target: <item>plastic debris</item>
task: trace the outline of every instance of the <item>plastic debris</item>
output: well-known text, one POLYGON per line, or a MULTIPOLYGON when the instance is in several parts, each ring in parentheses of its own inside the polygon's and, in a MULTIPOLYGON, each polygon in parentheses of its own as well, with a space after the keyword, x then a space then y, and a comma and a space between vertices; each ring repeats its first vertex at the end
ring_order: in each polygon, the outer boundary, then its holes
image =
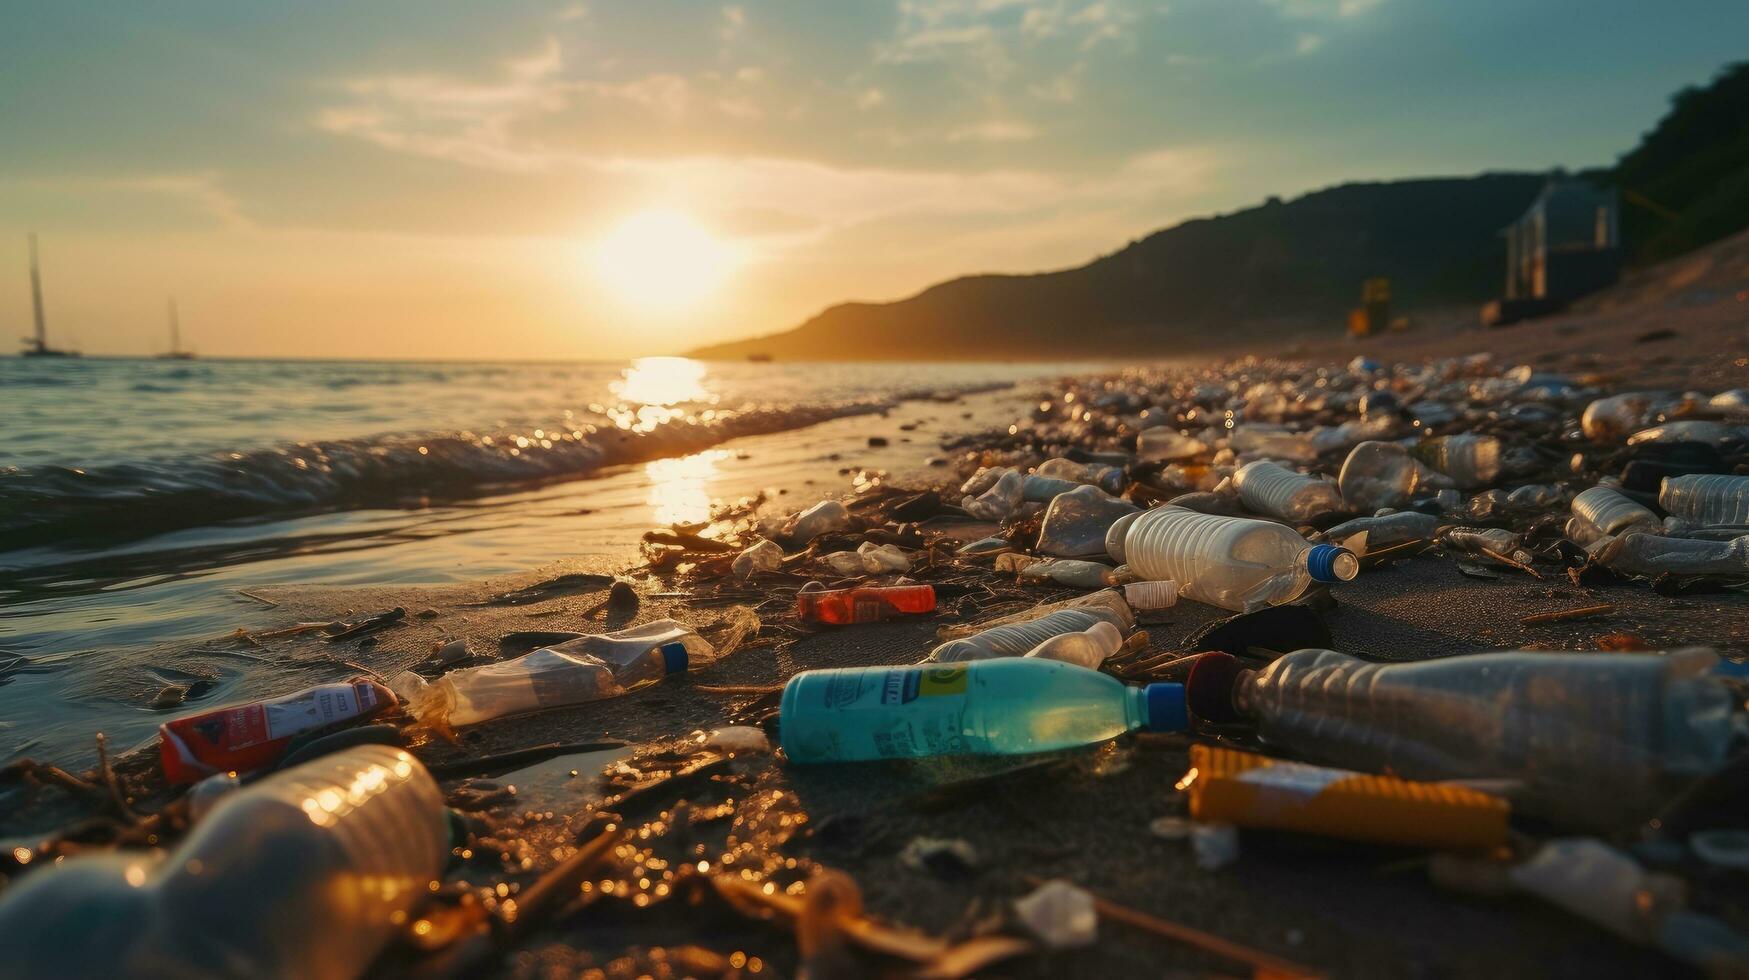
POLYGON ((1019 578, 1023 581, 1051 581, 1059 584, 1083 588, 1102 588, 1109 585, 1113 570, 1110 566, 1093 562, 1068 559, 1052 559, 1028 564, 1019 570, 1019 578))
POLYGON ((744 753, 751 754, 768 753, 772 751, 768 738, 762 729, 750 726, 732 726, 713 730, 704 740, 704 747, 723 752, 740 754, 744 753))
POLYGON ((190 783, 226 770, 249 772, 271 765, 286 752, 294 737, 365 718, 397 703, 394 693, 375 681, 361 679, 353 681, 323 684, 277 698, 226 707, 175 719, 160 726, 160 758, 165 776, 171 783, 190 783))
POLYGON ((912 869, 947 876, 968 874, 977 868, 979 860, 977 851, 970 843, 962 839, 947 839, 920 836, 909 841, 899 854, 899 861, 912 869))
POLYGON ((737 578, 746 579, 755 574, 775 571, 780 568, 785 556, 782 547, 769 539, 761 538, 736 556, 731 567, 733 573, 737 578))
POLYGON ((1359 572, 1355 556, 1331 545, 1312 545, 1290 528, 1270 522, 1202 514, 1167 505, 1113 523, 1106 537, 1106 551, 1145 579, 1178 581, 1180 596, 1239 611, 1292 601, 1315 582, 1349 581, 1359 572))
POLYGON ((792 533, 794 540, 803 543, 811 541, 822 534, 841 530, 848 526, 850 517, 848 510, 840 501, 828 500, 819 502, 801 513, 796 517, 792 533))
POLYGON ((1190 834, 1191 847, 1198 867, 1205 871, 1217 871, 1234 863, 1240 858, 1240 840, 1237 828, 1230 824, 1195 823, 1190 834))
POLYGON ((1111 496, 1096 487, 1084 486, 1054 498, 1045 513, 1039 534, 1038 549, 1042 553, 1062 557, 1101 555, 1105 552, 1105 537, 1109 528, 1121 518, 1140 513, 1134 505, 1111 496))
POLYGON ((804 591, 797 594, 797 615, 802 621, 835 625, 881 622, 898 616, 931 613, 936 609, 936 593, 931 585, 900 585, 896 586, 861 586, 849 589, 804 591))
POLYGON ((1031 933, 1047 946, 1054 949, 1068 949, 1092 944, 1097 938, 1098 919, 1093 896, 1083 889, 1063 880, 1052 880, 1041 885, 1028 895, 1014 902, 1014 908, 1018 919, 1031 933))
POLYGON ((1335 484, 1287 469, 1269 460, 1258 460, 1240 468, 1233 476, 1233 482, 1244 505, 1253 512, 1300 523, 1308 522, 1344 509, 1343 496, 1335 484))

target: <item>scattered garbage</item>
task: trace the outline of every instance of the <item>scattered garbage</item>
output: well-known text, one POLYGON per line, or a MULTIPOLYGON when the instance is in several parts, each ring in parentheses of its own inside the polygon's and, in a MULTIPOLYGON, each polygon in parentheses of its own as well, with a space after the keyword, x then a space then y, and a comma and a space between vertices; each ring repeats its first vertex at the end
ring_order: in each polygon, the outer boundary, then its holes
POLYGON ((1733 476, 1714 474, 1667 477, 1663 479, 1657 503, 1669 514, 1698 524, 1721 525, 1749 523, 1749 476, 1733 476))
POLYGON ((1299 523, 1306 523, 1344 509, 1343 495, 1335 484, 1287 469, 1269 460, 1257 460, 1242 467, 1233 475, 1233 483, 1243 504, 1253 512, 1299 523))
POLYGON ((1178 581, 1180 595, 1237 611, 1291 601, 1301 596, 1313 582, 1351 581, 1359 572, 1354 555, 1331 545, 1312 545, 1292 529, 1272 522, 1202 514, 1169 505, 1119 519, 1106 534, 1106 549, 1113 559, 1124 562, 1143 579, 1178 581))
POLYGON ((1013 902, 1016 916, 1025 928, 1051 949, 1066 949, 1089 945, 1096 941, 1098 917, 1093 896, 1083 889, 1063 880, 1052 880, 1041 885, 1028 895, 1013 902))
POLYGON ((450 823, 441 792, 423 766, 403 749, 364 745, 306 763, 225 795, 172 853, 115 851, 75 857, 26 875, 0 893, 0 932, 31 941, 9 943, 5 971, 16 976, 143 976, 169 972, 217 975, 349 977, 362 975, 439 877, 450 852, 450 823))
POLYGON ((949 640, 931 651, 929 659, 940 664, 1023 656, 1048 640, 1059 635, 1082 633, 1102 623, 1120 631, 1128 626, 1111 610, 1099 607, 1057 609, 1024 621, 993 626, 973 635, 949 640))
POLYGON ((324 684, 276 698, 212 710, 171 720, 160 726, 160 757, 164 775, 172 783, 191 783, 223 771, 251 772, 271 765, 285 753, 295 737, 369 716, 398 703, 393 692, 373 680, 361 680, 324 684))
POLYGON ((783 749, 792 762, 817 763, 963 754, 1014 755, 1093 745, 1133 730, 1182 731, 1187 727, 1183 687, 1174 683, 1131 687, 1106 674, 1065 663, 1015 656, 950 665, 805 671, 792 677, 784 688, 780 722, 783 749))
POLYGON ((840 530, 848 526, 850 518, 849 512, 843 503, 835 500, 826 500, 818 503, 797 515, 791 534, 794 539, 802 543, 806 543, 823 534, 840 530))
POLYGON ((928 837, 918 837, 911 840, 899 854, 900 862, 915 870, 926 871, 943 876, 966 875, 976 869, 979 863, 978 852, 968 841, 956 838, 949 839, 928 837))
POLYGON ((1196 744, 1191 749, 1191 769, 1178 786, 1189 793, 1191 818, 1201 822, 1302 832, 1365 842, 1440 849, 1484 851, 1507 843, 1509 806, 1505 800, 1460 785, 1411 782, 1398 778, 1283 761, 1256 754, 1196 744))
POLYGON ((760 538, 757 542, 743 550, 735 559, 731 566, 733 574, 738 578, 746 579, 757 573, 776 571, 780 568, 785 556, 782 547, 768 539, 760 538))
POLYGON ((1094 562, 1069 559, 1051 559, 1029 563, 1018 571, 1018 578, 1023 581, 1051 581, 1063 585, 1093 589, 1102 588, 1112 584, 1113 570, 1110 566, 1094 562))
POLYGON ((1124 644, 1124 636, 1118 628, 1109 622, 1100 621, 1083 631, 1058 634, 1042 641, 1024 656, 1074 664, 1096 671, 1104 661, 1118 652, 1124 644))
POLYGON ((1096 487, 1083 486, 1054 498, 1045 512, 1038 539, 1038 550, 1045 554, 1070 558, 1104 554, 1106 532, 1120 519, 1141 513, 1135 505, 1113 497, 1096 487))

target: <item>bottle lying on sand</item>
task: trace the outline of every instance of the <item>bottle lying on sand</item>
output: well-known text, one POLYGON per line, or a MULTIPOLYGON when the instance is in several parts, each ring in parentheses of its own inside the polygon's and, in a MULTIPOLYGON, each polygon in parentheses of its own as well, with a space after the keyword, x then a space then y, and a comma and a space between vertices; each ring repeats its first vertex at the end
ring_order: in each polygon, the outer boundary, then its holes
POLYGON ((380 683, 362 678, 351 681, 322 684, 277 698, 221 708, 175 719, 160 725, 160 759, 166 777, 172 784, 191 783, 222 771, 250 772, 271 765, 286 752, 294 737, 367 717, 396 703, 395 695, 380 683))
POLYGON ((936 594, 931 585, 907 585, 903 586, 863 587, 825 591, 802 591, 797 594, 797 616, 804 621, 836 625, 879 622, 902 615, 932 613, 936 607, 936 594))
POLYGON ((1661 525, 1657 515, 1611 486, 1593 486, 1580 493, 1571 502, 1573 516, 1586 522, 1602 534, 1613 535, 1634 529, 1657 532, 1661 525))
POLYGON ((1114 624, 1102 621, 1083 631, 1060 634, 1046 639, 1025 654, 1026 657, 1058 661, 1096 670, 1123 646, 1125 636, 1114 624))
POLYGON ((1506 652, 1381 665, 1330 650, 1299 650, 1253 672, 1223 653, 1199 659, 1187 686, 1192 712, 1213 722, 1252 720, 1265 740, 1321 764, 1423 780, 1466 779, 1515 781, 1510 797, 1529 813, 1574 824, 1613 827, 1644 818, 1668 800, 1673 788, 1722 764, 1732 732, 1732 698, 1726 687, 1708 673, 1718 657, 1703 648, 1656 654, 1506 652))
POLYGON ((1613 571, 1652 578, 1665 573, 1684 576, 1749 577, 1749 534, 1721 541, 1673 537, 1633 531, 1614 538, 1593 551, 1597 561, 1613 571))
POLYGON ((1098 743, 1134 730, 1181 731, 1187 727, 1183 687, 1175 683, 1130 687, 1108 675, 1071 664, 1030 657, 1012 657, 945 666, 877 667, 801 672, 790 679, 783 692, 780 711, 781 745, 792 762, 815 763, 963 754, 1012 755, 1059 750, 1098 743))
POLYGON ((454 671, 430 683, 412 672, 403 672, 391 680, 391 686, 406 700, 408 712, 423 723, 438 728, 471 725, 499 717, 608 698, 660 681, 668 675, 706 666, 720 657, 716 647, 685 625, 666 619, 602 635, 586 635, 503 662, 454 671))
POLYGON ((1311 545, 1291 528, 1272 522, 1204 514, 1168 505, 1120 519, 1110 529, 1105 540, 1108 553, 1144 579, 1178 581, 1180 595, 1239 612, 1289 602, 1303 594, 1312 582, 1351 581, 1358 573, 1358 562, 1351 552, 1329 545, 1311 545))
POLYGON ((1670 514, 1697 524, 1712 525, 1749 524, 1749 476, 1710 474, 1669 477, 1662 481, 1659 496, 1659 505, 1670 514))
POLYGON ((1425 439, 1412 450, 1415 456, 1449 479, 1459 489, 1471 489, 1491 484, 1499 477, 1502 469, 1502 444, 1498 438, 1490 435, 1458 434, 1425 439))
POLYGON ((932 650, 929 659, 940 664, 1023 656, 1046 641, 1058 635, 1084 632, 1101 623, 1107 623, 1119 631, 1120 638, 1127 625, 1111 611, 1100 607, 1057 609, 1026 621, 994 626, 972 635, 947 641, 932 650))
POLYGON ((1306 523, 1324 515, 1342 511, 1344 507, 1343 497, 1335 484, 1288 469, 1270 460, 1257 460, 1242 467, 1233 475, 1233 482, 1245 507, 1250 511, 1298 523, 1306 523))
POLYGON ((1394 442, 1366 441, 1356 446, 1344 461, 1338 479, 1341 495, 1350 508, 1368 514, 1382 508, 1404 508, 1420 493, 1447 488, 1451 485, 1449 480, 1412 457, 1404 447, 1394 442))
POLYGON ((323 756, 224 796, 173 852, 120 852, 83 855, 21 875, 0 897, 0 934, 30 939, 10 942, 0 974, 25 977, 144 976, 354 977, 362 975, 441 875, 452 841, 443 795, 423 765, 398 747, 366 745, 323 756))

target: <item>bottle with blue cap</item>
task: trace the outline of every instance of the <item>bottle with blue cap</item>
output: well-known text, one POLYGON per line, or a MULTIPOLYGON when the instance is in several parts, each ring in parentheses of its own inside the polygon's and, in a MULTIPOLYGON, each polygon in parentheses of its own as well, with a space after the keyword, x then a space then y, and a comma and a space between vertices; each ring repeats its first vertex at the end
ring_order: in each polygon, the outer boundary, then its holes
POLYGON ((1183 685, 1166 683, 1133 688, 1104 673, 1068 663, 1031 657, 1010 657, 961 663, 807 671, 793 676, 784 689, 780 712, 781 744, 789 760, 803 764, 952 755, 1013 755, 1060 750, 1099 743, 1131 731, 1183 731, 1189 727, 1183 685))
POLYGON ((422 722, 437 728, 470 725, 499 717, 613 697, 659 681, 666 676, 702 667, 719 658, 716 648, 690 627, 665 619, 605 634, 585 634, 512 660, 450 672, 432 683, 409 671, 392 678, 389 686, 403 699, 409 713, 422 722))
POLYGON ((1105 542, 1108 553, 1143 579, 1178 581, 1181 596, 1238 612, 1291 602, 1303 594, 1315 582, 1331 583, 1352 580, 1360 569, 1354 553, 1333 545, 1313 545, 1288 526, 1268 521, 1208 514, 1168 505, 1119 519, 1109 530, 1105 542))

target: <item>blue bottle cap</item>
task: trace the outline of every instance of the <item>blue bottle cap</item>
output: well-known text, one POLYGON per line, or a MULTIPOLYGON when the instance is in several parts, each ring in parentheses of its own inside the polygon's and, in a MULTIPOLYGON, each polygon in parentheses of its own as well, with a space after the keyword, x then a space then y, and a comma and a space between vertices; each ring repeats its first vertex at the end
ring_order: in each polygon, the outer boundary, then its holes
POLYGON ((671 673, 685 672, 689 666, 689 658, 687 649, 684 642, 676 640, 659 647, 662 654, 666 673, 671 673))
POLYGON ((1342 547, 1325 544, 1319 544, 1311 547, 1307 560, 1308 571, 1312 579, 1319 582, 1330 583, 1344 580, 1336 572, 1335 566, 1338 559, 1343 556, 1352 554, 1342 547))
POLYGON ((1145 686, 1144 695, 1147 711, 1147 720, 1143 730, 1157 732, 1180 732, 1188 730, 1189 722, 1184 685, 1177 683, 1156 683, 1145 686))

